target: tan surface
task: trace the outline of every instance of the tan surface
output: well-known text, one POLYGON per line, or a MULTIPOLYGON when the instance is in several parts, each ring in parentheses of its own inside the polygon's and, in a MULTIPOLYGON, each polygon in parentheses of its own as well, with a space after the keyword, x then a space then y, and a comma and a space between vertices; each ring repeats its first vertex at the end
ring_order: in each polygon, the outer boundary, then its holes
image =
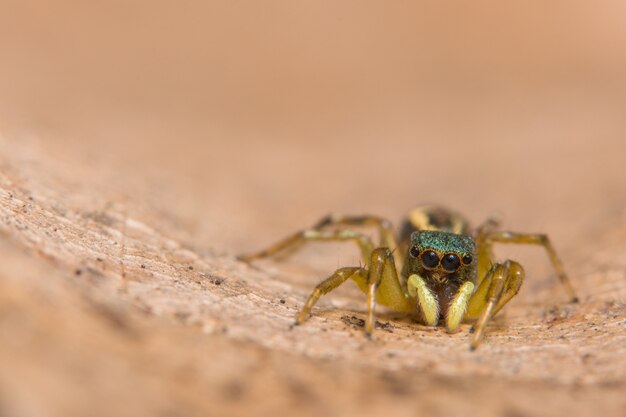
POLYGON ((68 2, 51 11, 36 2, 18 2, 0 16, 0 248, 0 416, 123 415, 474 415, 620 415, 626 407, 626 177, 623 166, 626 149, 626 34, 623 29, 624 11, 615 6, 574 7, 568 2, 507 7, 494 2, 479 6, 377 6, 365 3, 307 6, 281 2, 268 6, 211 4, 169 8, 164 4, 121 3, 95 9, 68 2), (434 201, 462 210, 476 223, 495 211, 502 212, 506 228, 550 233, 581 296, 581 304, 569 305, 539 248, 500 248, 497 254, 521 260, 529 276, 521 293, 491 327, 484 345, 475 353, 468 352, 468 326, 453 336, 383 312, 380 321, 388 324, 371 343, 357 326, 363 315, 363 296, 348 287, 325 299, 307 324, 290 330, 292 319, 314 284, 337 267, 358 262, 356 250, 338 245, 312 245, 285 263, 260 262, 251 267, 236 261, 233 255, 261 247, 331 212, 380 214, 397 221, 411 205, 434 201))

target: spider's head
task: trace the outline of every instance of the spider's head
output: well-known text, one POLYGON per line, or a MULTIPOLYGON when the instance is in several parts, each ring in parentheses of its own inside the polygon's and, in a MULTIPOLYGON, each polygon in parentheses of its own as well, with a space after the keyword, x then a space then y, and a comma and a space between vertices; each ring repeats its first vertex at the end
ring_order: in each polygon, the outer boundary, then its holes
POLYGON ((415 231, 411 236, 408 257, 406 264, 406 275, 417 274, 433 285, 452 283, 457 285, 469 280, 475 283, 476 269, 476 245, 474 240, 471 236, 430 230, 415 231))

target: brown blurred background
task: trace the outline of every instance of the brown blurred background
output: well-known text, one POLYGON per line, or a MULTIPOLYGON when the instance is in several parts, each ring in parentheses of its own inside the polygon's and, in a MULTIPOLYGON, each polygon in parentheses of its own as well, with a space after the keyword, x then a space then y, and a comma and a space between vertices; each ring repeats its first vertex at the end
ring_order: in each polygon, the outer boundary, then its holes
MULTIPOLYGON (((55 2, 2 0, 0 7, 0 138, 5 162, 46 184, 47 173, 53 172, 66 183, 55 183, 64 204, 78 209, 108 201, 201 254, 231 255, 259 248, 329 212, 374 213, 398 220, 409 207, 426 201, 444 204, 465 212, 476 223, 495 211, 502 213, 507 228, 551 233, 582 293, 593 300, 593 288, 603 281, 585 282, 585 255, 617 227, 623 229, 626 194, 626 3, 617 1, 431 2, 320 1, 316 2, 191 1, 174 3, 162 1, 55 2)), ((530 274, 539 277, 521 299, 551 303, 552 286, 542 253, 520 250, 530 274)), ((341 256, 319 246, 329 263, 312 274, 319 279, 329 268, 357 259, 353 252, 341 256)), ((308 289, 316 279, 283 278, 308 289)), ((617 270, 626 262, 620 257, 617 270)))
MULTIPOLYGON (((530 210, 539 218, 519 227, 544 227, 565 207, 578 219, 597 216, 597 200, 609 208, 624 184, 623 169, 626 97, 626 7, 619 2, 456 2, 445 5, 422 2, 384 4, 377 2, 190 2, 174 5, 167 2, 109 2, 105 5, 67 1, 51 5, 45 2, 4 2, 0 28, 0 105, 2 129, 66 142, 68 149, 106 161, 105 154, 128 166, 144 162, 156 171, 174 170, 193 191, 193 205, 225 218, 216 201, 237 199, 240 204, 259 213, 264 235, 277 228, 289 230, 316 215, 332 210, 372 211, 396 218, 416 202, 437 201, 467 210, 477 221, 495 209, 515 218, 530 210)), ((255 226, 244 219, 245 227, 227 226, 238 235, 255 226)), ((228 237, 229 250, 238 242, 228 237)))

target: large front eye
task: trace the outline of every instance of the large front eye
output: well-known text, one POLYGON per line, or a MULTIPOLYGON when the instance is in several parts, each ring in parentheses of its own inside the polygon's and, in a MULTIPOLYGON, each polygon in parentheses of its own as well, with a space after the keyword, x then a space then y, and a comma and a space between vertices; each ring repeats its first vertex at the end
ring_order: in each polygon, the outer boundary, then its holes
POLYGON ((426 250, 421 254, 420 258, 422 262, 423 265, 428 268, 435 268, 439 263, 439 259, 438 254, 431 250, 426 250))
POLYGON ((460 264, 460 260, 458 256, 455 254, 446 254, 442 259, 441 263, 443 268, 447 272, 455 272, 458 268, 460 264))

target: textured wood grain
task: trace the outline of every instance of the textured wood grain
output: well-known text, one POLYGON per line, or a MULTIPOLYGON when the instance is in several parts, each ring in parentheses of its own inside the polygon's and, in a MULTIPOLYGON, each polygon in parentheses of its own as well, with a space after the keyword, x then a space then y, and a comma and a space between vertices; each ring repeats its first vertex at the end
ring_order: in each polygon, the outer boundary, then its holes
MULTIPOLYGON (((477 352, 468 351, 468 325, 453 336, 440 329, 429 329, 393 314, 382 313, 375 341, 365 339, 362 329, 364 298, 349 291, 322 301, 313 318, 304 325, 292 329, 293 318, 315 280, 300 284, 280 273, 281 265, 263 261, 254 267, 238 262, 231 253, 198 248, 169 236, 158 227, 174 223, 164 214, 164 223, 158 223, 160 207, 142 207, 151 197, 137 194, 112 200, 89 175, 90 167, 79 157, 69 164, 46 159, 48 144, 31 140, 28 146, 4 137, 2 144, 2 173, 0 184, 3 265, 0 283, 0 316, 1 346, 0 405, 7 415, 199 415, 207 412, 222 415, 280 413, 289 410, 307 415, 355 413, 413 415, 418 409, 433 414, 466 414, 468 410, 486 415, 516 415, 553 413, 618 415, 623 410, 625 325, 623 245, 626 230, 616 226, 594 236, 591 259, 576 260, 577 243, 563 254, 583 299, 580 304, 570 304, 547 267, 539 277, 533 277, 537 298, 527 292, 500 317, 477 352), (71 178, 86 178, 85 182, 73 182, 71 178)), ((306 258, 284 265, 292 273, 307 276, 306 258)), ((126 175, 116 171, 103 184, 126 175)), ((309 250, 309 260, 324 247, 309 250)), ((547 262, 542 256, 535 256, 534 262, 547 262)))

